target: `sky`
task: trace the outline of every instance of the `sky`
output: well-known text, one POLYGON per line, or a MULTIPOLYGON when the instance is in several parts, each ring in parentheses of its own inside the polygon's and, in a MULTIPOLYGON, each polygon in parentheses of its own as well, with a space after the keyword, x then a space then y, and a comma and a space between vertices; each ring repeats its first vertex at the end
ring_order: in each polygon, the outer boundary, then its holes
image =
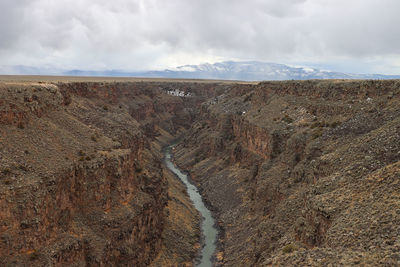
POLYGON ((170 68, 187 64, 213 63, 230 60, 255 60, 301 66, 307 66, 336 71, 358 73, 400 74, 400 0, 111 0, 0 0, 0 72, 6 72, 15 65, 41 68, 46 70, 57 69, 106 70, 114 69, 132 71, 170 68))

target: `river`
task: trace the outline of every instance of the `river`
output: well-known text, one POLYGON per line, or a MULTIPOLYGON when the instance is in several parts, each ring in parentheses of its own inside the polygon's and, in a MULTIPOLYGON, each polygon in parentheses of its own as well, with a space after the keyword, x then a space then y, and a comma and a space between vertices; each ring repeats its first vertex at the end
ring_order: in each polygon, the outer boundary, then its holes
POLYGON ((217 230, 214 225, 215 221, 212 215, 210 210, 206 207, 198 190, 197 187, 190 182, 187 175, 182 172, 172 163, 171 146, 165 150, 165 163, 168 168, 186 185, 187 191, 190 198, 193 202, 194 206, 200 213, 203 219, 201 223, 201 228, 204 240, 203 247, 202 247, 200 263, 195 266, 199 267, 209 267, 213 266, 212 257, 216 250, 217 230))

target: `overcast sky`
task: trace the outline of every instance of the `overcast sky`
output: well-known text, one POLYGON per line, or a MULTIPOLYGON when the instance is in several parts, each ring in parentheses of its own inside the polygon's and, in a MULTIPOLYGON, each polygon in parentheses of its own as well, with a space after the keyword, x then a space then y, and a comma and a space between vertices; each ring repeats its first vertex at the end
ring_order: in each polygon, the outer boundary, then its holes
POLYGON ((0 0, 0 66, 22 65, 49 68, 97 70, 110 69, 138 70, 159 69, 187 64, 210 63, 227 60, 255 60, 315 67, 343 72, 400 74, 400 0, 395 0, 0 0))

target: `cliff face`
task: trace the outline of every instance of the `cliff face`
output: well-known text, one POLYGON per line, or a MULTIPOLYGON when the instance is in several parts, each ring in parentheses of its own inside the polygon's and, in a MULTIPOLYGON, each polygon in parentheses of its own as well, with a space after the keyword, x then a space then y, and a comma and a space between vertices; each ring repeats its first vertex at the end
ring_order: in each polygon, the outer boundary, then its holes
POLYGON ((178 148, 175 156, 179 165, 189 171, 202 190, 204 196, 213 207, 224 233, 220 241, 219 263, 228 266, 255 266, 278 265, 289 266, 309 264, 317 266, 332 264, 396 265, 400 263, 397 252, 400 247, 398 240, 398 228, 400 217, 396 212, 400 207, 398 199, 399 186, 400 134, 400 83, 396 81, 307 81, 303 82, 266 82, 255 86, 237 87, 203 104, 200 117, 188 132, 178 148))
POLYGON ((162 166, 162 146, 175 137, 184 136, 176 149, 175 159, 182 168, 188 170, 215 214, 221 230, 217 265, 238 266, 360 264, 393 266, 399 264, 400 186, 400 83, 396 81, 295 81, 291 82, 266 82, 255 85, 170 82, 138 82, 14 83, 0 84, 0 266, 63 266, 67 264, 81 266, 191 266, 199 247, 199 218, 181 184, 162 166))
MULTIPOLYGON (((153 144, 162 132, 171 136, 180 132, 190 124, 196 114, 196 106, 204 97, 195 84, 143 83, 88 83, 26 84, 3 84, 0 93, 0 120, 1 144, 0 157, 1 175, 0 216, 1 226, 0 259, 1 265, 52 266, 63 266, 67 264, 98 266, 146 266, 159 254, 163 244, 162 236, 169 222, 166 207, 168 200, 167 179, 162 168, 162 157, 153 144), (184 103, 182 98, 169 94, 170 88, 191 93, 191 98, 184 103)), ((190 211, 193 222, 192 238, 197 239, 198 233, 195 211, 190 211)), ((194 257, 196 250, 192 248, 189 260, 194 257)), ((184 193, 180 198, 190 203, 184 193)))

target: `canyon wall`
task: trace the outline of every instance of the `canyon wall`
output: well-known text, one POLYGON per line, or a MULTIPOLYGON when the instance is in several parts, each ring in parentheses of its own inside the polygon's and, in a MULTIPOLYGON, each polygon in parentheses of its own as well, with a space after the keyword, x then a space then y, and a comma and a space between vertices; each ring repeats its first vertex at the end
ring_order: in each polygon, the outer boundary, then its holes
POLYGON ((316 266, 343 265, 394 266, 400 264, 399 249, 400 204, 399 200, 400 184, 400 81, 288 81, 284 82, 266 82, 253 86, 239 86, 205 102, 201 108, 201 114, 176 150, 176 159, 181 168, 188 170, 215 212, 222 231, 217 255, 218 265, 231 266, 296 266, 309 265, 316 266))
POLYGON ((213 84, 163 83, 106 83, 92 82, 70 83, 10 83, 1 85, 0 96, 0 139, 1 143, 0 158, 1 193, 0 198, 0 266, 63 266, 70 263, 76 266, 147 266, 158 256, 176 227, 171 226, 170 213, 176 216, 182 216, 176 209, 188 215, 190 238, 186 237, 187 233, 177 233, 193 244, 191 249, 187 243, 175 245, 186 248, 168 257, 169 262, 191 264, 198 249, 199 232, 197 215, 183 189, 172 191, 168 187, 168 181, 175 183, 162 168, 161 141, 177 135, 189 127, 198 112, 197 106, 217 87, 213 84), (178 199, 188 207, 183 209, 176 203, 178 199), (185 98, 176 96, 175 92, 186 94, 185 98))
POLYGON ((3 83, 0 89, 0 266, 136 266, 192 266, 200 247, 199 216, 191 204, 182 184, 163 167, 161 150, 164 145, 180 135, 181 141, 174 151, 177 165, 189 172, 217 219, 220 231, 216 265, 233 266, 313 266, 346 265, 399 266, 400 184, 400 81, 352 81, 332 80, 328 81, 293 81, 250 84, 183 82, 73 82, 3 83))

